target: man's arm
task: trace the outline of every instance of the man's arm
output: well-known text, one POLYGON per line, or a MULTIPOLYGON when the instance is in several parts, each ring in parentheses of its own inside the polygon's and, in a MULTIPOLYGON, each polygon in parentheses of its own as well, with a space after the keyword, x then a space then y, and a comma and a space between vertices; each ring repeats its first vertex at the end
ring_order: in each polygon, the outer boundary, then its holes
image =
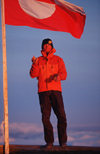
POLYGON ((66 80, 67 76, 67 73, 66 68, 64 62, 62 58, 60 58, 59 61, 58 68, 59 66, 58 75, 60 78, 60 80, 66 80))
POLYGON ((39 76, 39 71, 38 58, 37 59, 33 57, 32 59, 32 63, 33 62, 30 70, 30 74, 31 78, 34 78, 39 76))

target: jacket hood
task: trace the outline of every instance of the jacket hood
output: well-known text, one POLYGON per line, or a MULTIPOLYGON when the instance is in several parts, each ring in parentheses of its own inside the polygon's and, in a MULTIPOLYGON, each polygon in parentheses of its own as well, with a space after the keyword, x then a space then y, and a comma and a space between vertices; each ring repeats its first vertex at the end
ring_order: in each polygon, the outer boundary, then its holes
POLYGON ((54 47, 49 53, 48 56, 44 50, 41 50, 41 52, 42 56, 48 59, 49 57, 53 56, 53 55, 56 51, 54 47))

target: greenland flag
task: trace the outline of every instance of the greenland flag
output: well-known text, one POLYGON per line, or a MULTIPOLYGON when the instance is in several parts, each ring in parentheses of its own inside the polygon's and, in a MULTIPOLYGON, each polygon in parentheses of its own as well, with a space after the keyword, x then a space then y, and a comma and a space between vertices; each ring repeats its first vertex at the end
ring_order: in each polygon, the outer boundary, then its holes
POLYGON ((5 4, 5 23, 9 25, 22 26, 27 26, 36 28, 49 30, 56 31, 68 32, 69 33, 73 36, 77 38, 80 38, 83 32, 85 23, 86 16, 84 11, 83 8, 80 7, 66 1, 62 0, 4 0, 5 4))

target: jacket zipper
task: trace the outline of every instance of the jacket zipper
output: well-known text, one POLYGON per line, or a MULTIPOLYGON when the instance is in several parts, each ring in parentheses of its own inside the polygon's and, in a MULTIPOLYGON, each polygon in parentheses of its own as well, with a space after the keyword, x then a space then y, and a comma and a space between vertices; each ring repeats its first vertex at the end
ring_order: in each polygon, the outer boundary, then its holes
POLYGON ((48 91, 48 87, 47 78, 47 67, 48 59, 46 59, 46 88, 48 91))

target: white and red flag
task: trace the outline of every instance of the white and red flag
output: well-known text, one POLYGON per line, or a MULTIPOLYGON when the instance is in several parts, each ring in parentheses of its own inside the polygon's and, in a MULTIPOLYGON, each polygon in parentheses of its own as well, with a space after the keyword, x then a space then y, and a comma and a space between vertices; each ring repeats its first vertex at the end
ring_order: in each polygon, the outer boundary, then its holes
POLYGON ((66 1, 62 0, 4 0, 5 4, 5 23, 9 25, 22 26, 27 26, 41 29, 45 29, 49 30, 66 32, 70 33, 73 36, 77 38, 80 38, 83 32, 85 23, 86 16, 84 11, 83 8, 80 7, 66 1))

